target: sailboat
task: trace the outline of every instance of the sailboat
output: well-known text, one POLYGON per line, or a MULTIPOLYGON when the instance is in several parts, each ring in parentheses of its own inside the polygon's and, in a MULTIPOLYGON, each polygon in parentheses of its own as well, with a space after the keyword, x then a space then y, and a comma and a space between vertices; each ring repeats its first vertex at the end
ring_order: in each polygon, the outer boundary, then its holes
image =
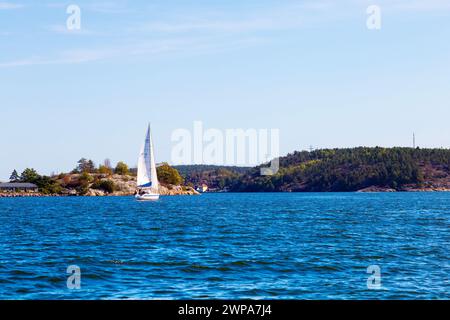
POLYGON ((135 198, 140 201, 155 201, 159 199, 159 186, 155 162, 153 149, 153 145, 150 126, 149 124, 146 136, 145 142, 141 150, 138 163, 137 182, 137 192, 135 198))

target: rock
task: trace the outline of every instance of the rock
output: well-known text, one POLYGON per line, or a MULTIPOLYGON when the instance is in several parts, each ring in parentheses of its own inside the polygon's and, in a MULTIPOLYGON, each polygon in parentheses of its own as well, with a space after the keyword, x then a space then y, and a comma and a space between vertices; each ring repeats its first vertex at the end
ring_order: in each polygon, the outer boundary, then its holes
POLYGON ((100 190, 93 189, 89 189, 87 193, 86 192, 85 196, 96 196, 94 197, 100 196, 104 196, 107 194, 104 191, 100 190))
POLYGON ((40 197, 49 196, 39 193, 25 193, 9 192, 7 193, 0 193, 0 198, 11 198, 28 197, 40 197))
POLYGON ((357 191, 358 192, 396 192, 398 191, 389 187, 371 186, 357 191))
MULTIPOLYGON (((108 177, 104 175, 100 175, 94 176, 101 181, 106 180, 111 180, 116 187, 116 191, 111 194, 106 193, 103 191, 90 188, 86 195, 87 196, 127 196, 134 195, 136 191, 137 187, 136 178, 131 176, 125 176, 115 174, 108 177)), ((199 193, 191 187, 184 186, 166 185, 160 185, 159 191, 161 195, 168 195, 172 196, 177 195, 198 195, 199 193)))
POLYGON ((179 186, 175 186, 171 185, 167 186, 161 185, 159 190, 161 195, 199 195, 200 193, 195 190, 191 187, 179 186))
POLYGON ((76 190, 72 189, 63 189, 63 191, 61 193, 62 196, 77 196, 78 194, 76 190))

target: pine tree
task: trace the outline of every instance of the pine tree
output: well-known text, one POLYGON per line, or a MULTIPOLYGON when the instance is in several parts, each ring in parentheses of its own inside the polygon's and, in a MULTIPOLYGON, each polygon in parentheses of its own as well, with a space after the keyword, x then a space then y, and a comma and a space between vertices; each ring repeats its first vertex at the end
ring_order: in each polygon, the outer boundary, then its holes
POLYGON ((10 178, 10 182, 16 182, 20 181, 20 177, 17 171, 15 170, 14 170, 11 175, 10 178))
POLYGON ((88 173, 94 173, 96 169, 95 166, 94 162, 92 160, 88 160, 84 158, 83 158, 78 161, 78 165, 76 169, 73 171, 75 171, 79 173, 87 172, 88 173))

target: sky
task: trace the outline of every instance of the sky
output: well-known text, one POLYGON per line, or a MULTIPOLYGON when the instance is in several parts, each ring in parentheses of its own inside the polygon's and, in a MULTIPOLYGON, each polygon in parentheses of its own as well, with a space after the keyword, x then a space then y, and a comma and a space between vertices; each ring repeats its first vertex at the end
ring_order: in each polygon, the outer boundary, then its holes
POLYGON ((170 139, 174 130, 181 128, 192 130, 194 121, 202 121, 204 127, 222 130, 233 128, 280 129, 280 154, 304 149, 367 146, 412 146, 412 133, 416 132, 417 146, 450 148, 450 0, 314 0, 198 0, 38 1, 0 1, 0 180, 7 180, 13 169, 35 168, 42 174, 70 171, 81 157, 89 158, 100 164, 106 158, 135 165, 148 122, 152 123, 156 160, 170 162, 174 142, 170 139), (81 9, 81 30, 67 30, 67 6, 75 4, 81 9), (367 7, 374 4, 381 8, 381 30, 367 29, 367 7))

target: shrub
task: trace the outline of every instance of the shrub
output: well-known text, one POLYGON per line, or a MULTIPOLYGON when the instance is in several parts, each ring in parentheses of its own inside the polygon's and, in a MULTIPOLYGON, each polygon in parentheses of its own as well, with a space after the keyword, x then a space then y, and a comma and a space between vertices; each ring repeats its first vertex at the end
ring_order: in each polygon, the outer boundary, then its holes
POLYGON ((89 190, 89 184, 87 183, 83 183, 77 187, 76 190, 77 191, 79 195, 85 195, 89 190))
POLYGON ((115 169, 115 173, 121 175, 127 175, 129 173, 129 169, 127 165, 123 162, 118 162, 115 169))
POLYGON ((117 188, 115 184, 112 180, 99 180, 101 181, 96 181, 92 186, 93 189, 102 190, 108 193, 113 193, 117 188))
POLYGON ((112 169, 104 165, 100 165, 98 171, 101 174, 112 175, 112 169))
POLYGON ((92 182, 94 179, 89 173, 85 172, 84 172, 80 175, 79 180, 79 182, 84 183, 88 183, 88 184, 92 182))

